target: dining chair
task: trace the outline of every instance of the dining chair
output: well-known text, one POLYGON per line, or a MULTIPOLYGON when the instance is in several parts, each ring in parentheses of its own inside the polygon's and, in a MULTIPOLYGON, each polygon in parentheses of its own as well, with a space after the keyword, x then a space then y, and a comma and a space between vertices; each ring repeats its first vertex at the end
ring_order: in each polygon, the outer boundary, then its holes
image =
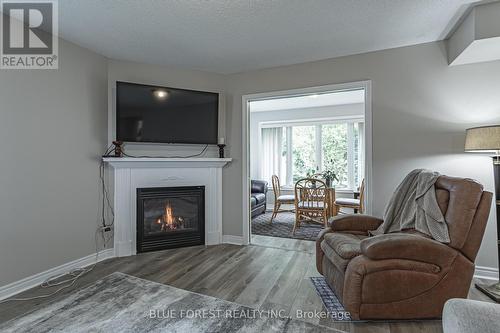
POLYGON ((281 195, 281 189, 279 177, 273 174, 272 179, 272 184, 274 195, 274 204, 273 213, 270 220, 270 224, 279 212, 292 212, 294 209, 281 209, 281 204, 288 204, 293 205, 295 202, 295 195, 281 195))
POLYGON ((293 230, 294 234, 302 221, 313 222, 322 224, 327 228, 328 216, 328 188, 323 180, 315 178, 304 178, 296 182, 295 187, 295 211, 296 217, 293 230))
POLYGON ((341 208, 348 208, 353 209, 355 214, 356 213, 363 214, 364 210, 364 195, 365 185, 365 181, 363 178, 361 185, 359 189, 359 197, 358 199, 348 198, 340 198, 336 199, 334 204, 335 204, 337 212, 340 213, 346 213, 341 211, 341 208))

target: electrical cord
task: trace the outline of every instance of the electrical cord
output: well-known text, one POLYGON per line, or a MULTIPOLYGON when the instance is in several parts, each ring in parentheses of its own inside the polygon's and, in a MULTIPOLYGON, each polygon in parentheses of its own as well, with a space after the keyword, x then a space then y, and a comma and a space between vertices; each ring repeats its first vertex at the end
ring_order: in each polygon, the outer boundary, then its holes
POLYGON ((71 287, 76 283, 79 278, 93 270, 96 266, 98 262, 98 248, 97 235, 100 230, 96 230, 95 237, 96 250, 95 263, 88 267, 79 268, 72 270, 67 273, 61 274, 56 276, 50 277, 40 284, 40 287, 44 289, 63 285, 53 292, 48 294, 40 295, 31 297, 21 298, 11 298, 5 299, 0 301, 0 304, 17 301, 27 301, 39 299, 43 299, 48 298, 57 294, 62 291, 71 287), (73 277, 60 281, 56 280, 68 275, 73 277))
POLYGON ((114 210, 111 204, 109 196, 109 193, 106 186, 105 175, 105 166, 104 161, 101 160, 100 166, 99 175, 102 191, 102 201, 101 206, 102 204, 101 217, 102 228, 112 227, 114 224, 114 210), (105 208, 108 208, 111 213, 112 217, 112 220, 110 224, 107 224, 106 221, 105 212, 105 208))
POLYGON ((110 154, 113 150, 113 144, 110 144, 103 155, 104 156, 106 156, 110 154))
MULTIPOLYGON (((98 236, 101 233, 103 237, 103 247, 106 248, 106 246, 111 239, 111 236, 106 238, 105 233, 106 235, 105 229, 113 227, 114 221, 114 211, 109 198, 109 193, 106 187, 105 176, 105 167, 102 160, 99 167, 99 177, 102 193, 102 205, 99 209, 101 212, 101 220, 102 226, 97 229, 94 237, 96 254, 94 263, 91 266, 78 268, 72 270, 66 273, 54 276, 48 278, 39 285, 43 289, 61 286, 51 293, 31 297, 21 298, 11 298, 0 300, 0 304, 18 301, 26 301, 49 298, 70 287, 74 286, 79 278, 93 270, 96 266, 98 262, 99 251, 98 236), (105 211, 107 207, 112 214, 112 220, 110 224, 106 224, 106 216, 105 211), (60 280, 62 278, 68 276, 68 278, 60 280)), ((110 145, 106 151, 105 156, 112 150, 110 145)))
MULTIPOLYGON (((103 247, 105 248, 111 237, 106 238, 106 229, 111 229, 114 224, 114 210, 111 204, 108 190, 106 186, 105 171, 105 166, 104 161, 101 160, 99 167, 99 177, 102 199, 100 210, 101 214, 101 226, 95 231, 95 250, 96 252, 95 261, 91 266, 74 269, 66 273, 50 277, 40 284, 40 287, 44 289, 60 286, 60 287, 51 293, 37 296, 22 298, 9 298, 0 301, 1 304, 18 301, 27 301, 52 297, 62 291, 75 285, 79 278, 93 270, 96 266, 98 262, 99 251, 99 247, 97 239, 100 232, 103 237, 103 247), (112 217, 111 223, 108 224, 106 220, 106 209, 109 209, 112 217), (67 279, 59 280, 65 276, 69 276, 67 279)), ((135 158, 149 157, 150 158, 188 158, 202 156, 207 150, 209 145, 207 144, 199 153, 186 156, 136 156, 127 154, 123 152, 124 156, 135 158)), ((113 145, 110 145, 105 152, 104 157, 113 151, 113 145)))

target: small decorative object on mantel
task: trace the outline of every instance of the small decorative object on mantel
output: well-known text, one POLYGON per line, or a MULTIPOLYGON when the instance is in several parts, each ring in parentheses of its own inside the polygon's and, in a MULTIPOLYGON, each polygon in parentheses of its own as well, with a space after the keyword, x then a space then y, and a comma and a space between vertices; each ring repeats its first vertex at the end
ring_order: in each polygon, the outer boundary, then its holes
POLYGON ((114 141, 112 142, 115 147, 114 150, 114 156, 117 157, 122 157, 123 155, 123 147, 122 149, 123 142, 121 141, 114 141))
POLYGON ((219 148, 219 158, 224 158, 224 149, 226 145, 225 144, 225 139, 226 138, 222 137, 218 139, 218 145, 217 145, 219 148))
MULTIPOLYGON (((497 245, 499 265, 500 265, 500 125, 495 125, 491 126, 486 126, 466 129, 465 152, 476 152, 491 155, 493 160, 496 202, 497 235, 498 245, 497 245)), ((500 302, 500 281, 492 285, 487 285, 479 283, 475 284, 477 288, 489 297, 497 302, 500 302)))

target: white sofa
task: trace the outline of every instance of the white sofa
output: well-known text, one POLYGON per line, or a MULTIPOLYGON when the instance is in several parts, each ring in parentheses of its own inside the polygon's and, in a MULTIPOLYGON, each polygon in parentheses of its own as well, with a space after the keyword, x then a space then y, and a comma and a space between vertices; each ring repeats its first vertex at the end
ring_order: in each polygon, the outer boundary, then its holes
POLYGON ((442 319, 443 329, 444 333, 500 333, 500 304, 464 299, 450 299, 445 304, 442 319))

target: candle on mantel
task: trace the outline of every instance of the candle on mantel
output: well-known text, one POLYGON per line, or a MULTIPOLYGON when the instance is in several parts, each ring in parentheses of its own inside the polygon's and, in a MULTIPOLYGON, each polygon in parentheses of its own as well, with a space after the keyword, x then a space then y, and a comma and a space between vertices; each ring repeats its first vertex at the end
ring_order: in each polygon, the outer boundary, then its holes
POLYGON ((220 137, 218 140, 218 144, 220 145, 224 145, 225 143, 225 138, 224 137, 220 137))

